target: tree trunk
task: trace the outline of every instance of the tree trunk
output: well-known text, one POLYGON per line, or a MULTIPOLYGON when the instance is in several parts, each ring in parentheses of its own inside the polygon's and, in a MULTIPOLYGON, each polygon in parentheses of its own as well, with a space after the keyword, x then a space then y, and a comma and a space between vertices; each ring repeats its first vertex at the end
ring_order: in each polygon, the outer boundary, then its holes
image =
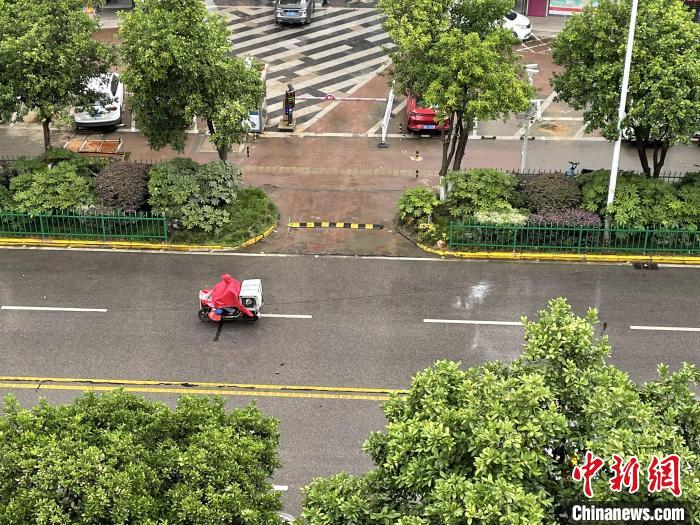
POLYGON ((660 158, 657 158, 657 148, 655 148, 653 173, 653 177, 657 178, 660 176, 661 170, 665 162, 666 155, 670 146, 663 144, 659 146, 660 154, 660 158))
POLYGON ((461 117, 459 114, 453 114, 451 117, 452 124, 447 133, 443 130, 442 132, 443 148, 442 164, 440 170, 440 176, 445 176, 455 152, 456 142, 456 138, 458 131, 462 124, 461 117))
MULTIPOLYGON (((229 147, 217 147, 217 151, 219 156, 219 159, 223 161, 228 161, 228 153, 229 147)), ((210 135, 214 136, 215 132, 215 128, 212 120, 208 118, 207 121, 207 125, 210 135)))
POLYGON ((51 119, 50 117, 42 121, 43 133, 45 152, 52 148, 51 144, 50 129, 50 125, 51 119))
POLYGON ((441 165, 439 173, 439 177, 442 178, 446 173, 446 168, 449 164, 448 157, 448 149, 450 141, 449 137, 447 136, 448 132, 450 135, 452 131, 451 129, 447 130, 441 129, 442 152, 442 156, 441 165))
POLYGON ((461 163, 464 157, 469 135, 473 125, 473 119, 467 116, 462 120, 462 124, 460 127, 460 135, 457 140, 457 147, 454 160, 453 169, 456 170, 461 170, 461 163))
POLYGON ((646 142, 642 140, 635 140, 635 144, 642 167, 643 171, 646 176, 650 176, 651 172, 648 161, 646 151, 646 142))

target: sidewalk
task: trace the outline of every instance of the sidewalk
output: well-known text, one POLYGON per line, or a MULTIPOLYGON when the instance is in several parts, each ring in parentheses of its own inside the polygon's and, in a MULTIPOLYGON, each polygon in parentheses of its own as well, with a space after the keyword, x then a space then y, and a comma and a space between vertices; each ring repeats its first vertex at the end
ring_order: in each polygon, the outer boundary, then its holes
POLYGON ((561 32, 564 27, 566 22, 570 17, 564 16, 551 15, 546 17, 528 16, 532 25, 532 34, 537 37, 548 38, 552 38, 557 36, 561 32))
MULTIPOLYGON (((414 186, 436 187, 442 151, 440 141, 435 138, 388 138, 388 148, 378 148, 378 139, 357 137, 268 137, 262 136, 231 153, 230 160, 241 165, 246 185, 261 186, 274 200, 280 211, 280 223, 275 234, 249 249, 256 252, 407 256, 427 256, 395 232, 393 223, 397 201, 404 190, 414 186), (382 230, 288 229, 286 225, 289 220, 370 223, 385 225, 382 230)), ((529 166, 534 169, 564 169, 568 160, 581 160, 588 169, 609 168, 612 145, 606 142, 536 141, 529 144, 529 166)), ((205 134, 188 134, 185 150, 182 155, 167 148, 157 152, 150 149, 144 137, 136 133, 113 132, 93 135, 94 138, 123 139, 124 149, 134 161, 155 162, 181 156, 191 157, 200 163, 218 159, 205 134)), ((489 167, 512 170, 520 165, 520 141, 469 140, 462 168, 489 167)), ((0 126, 0 156, 37 155, 44 151, 41 127, 36 124, 19 124, 15 126, 0 126)), ((669 170, 690 171, 700 160, 697 144, 683 147, 677 146, 668 153, 667 166, 669 170)), ((633 148, 623 147, 620 163, 621 169, 638 169, 638 160, 633 148)), ((59 147, 74 133, 52 132, 54 146, 59 147)))

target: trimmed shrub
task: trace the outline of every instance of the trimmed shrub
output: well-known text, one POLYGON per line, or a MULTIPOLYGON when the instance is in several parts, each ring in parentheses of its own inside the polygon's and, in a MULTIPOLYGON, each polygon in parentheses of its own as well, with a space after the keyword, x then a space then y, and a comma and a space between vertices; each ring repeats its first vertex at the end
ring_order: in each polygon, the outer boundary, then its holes
POLYGON ((417 187, 408 189, 403 193, 397 205, 398 217, 402 224, 411 225, 426 222, 440 202, 435 192, 429 188, 425 187, 417 187))
POLYGON ((497 225, 522 225, 526 223, 528 219, 528 214, 512 208, 509 210, 499 210, 479 211, 475 213, 474 217, 476 221, 482 224, 497 225))
POLYGON ((448 189, 447 198, 445 202, 451 216, 457 218, 464 219, 479 211, 507 211, 512 208, 511 203, 517 183, 515 176, 495 169, 485 168, 481 169, 470 169, 465 171, 448 173, 445 179, 448 189))
POLYGON ((199 166, 198 175, 200 187, 203 191, 202 196, 203 202, 215 206, 219 206, 229 204, 235 201, 237 193, 241 183, 242 177, 240 167, 225 161, 216 160, 199 166))
POLYGON ((677 190, 677 195, 680 202, 680 206, 677 210, 678 222, 685 227, 700 227, 700 177, 697 177, 696 182, 681 185, 677 190))
MULTIPOLYGON (((650 178, 640 174, 624 172, 619 175, 616 188, 615 199, 609 210, 615 226, 626 228, 642 228, 649 226, 679 227, 687 214, 681 210, 683 204, 676 194, 676 188, 670 184, 659 179, 650 178)), ((587 210, 605 216, 609 179, 609 171, 599 171, 579 176, 579 180, 582 184, 582 207, 587 210)))
POLYGON ((525 206, 530 210, 537 213, 578 207, 581 201, 581 191, 577 183, 573 178, 557 173, 546 173, 524 178, 521 184, 521 189, 525 206))
POLYGON ((8 187, 11 180, 15 176, 40 170, 46 166, 37 158, 33 158, 21 157, 5 165, 0 172, 0 185, 8 187))
POLYGON ((53 148, 38 156, 35 160, 46 166, 53 165, 63 162, 69 162, 75 169, 76 173, 80 176, 89 177, 94 176, 102 170, 110 161, 105 159, 90 157, 86 157, 79 154, 63 148, 53 148))
POLYGON ((236 246, 251 238, 261 234, 276 222, 278 215, 277 209, 272 201, 262 189, 255 187, 239 189, 235 202, 225 208, 230 217, 228 224, 220 233, 214 236, 199 229, 195 230, 181 230, 174 232, 172 241, 197 244, 215 243, 227 246, 236 246))
POLYGON ((97 200, 102 206, 129 212, 141 211, 145 206, 147 198, 147 166, 121 161, 110 162, 96 177, 94 187, 97 200))
POLYGON ((168 214, 175 221, 174 225, 181 225, 188 229, 199 228, 206 232, 219 233, 230 221, 230 214, 224 207, 231 204, 236 200, 236 196, 241 177, 239 167, 224 161, 216 161, 200 166, 190 159, 179 158, 151 167, 148 187, 150 196, 149 201, 155 212, 168 214))
POLYGON ((64 162, 72 165, 79 176, 89 177, 93 177, 110 162, 104 159, 85 157, 78 154, 62 148, 54 148, 34 158, 22 157, 18 158, 8 163, 4 166, 0 166, 0 186, 9 186, 9 181, 15 176, 38 171, 64 162))
POLYGON ((448 240, 449 236, 447 228, 444 224, 432 223, 419 223, 417 230, 417 237, 419 242, 433 245, 442 240, 446 242, 448 240))
POLYGON ((14 203, 11 196, 11 193, 7 187, 0 185, 0 210, 10 209, 14 208, 14 203))
POLYGON ((54 210, 86 209, 95 203, 92 179, 78 175, 74 166, 68 162, 61 162, 51 168, 44 168, 38 171, 15 176, 10 180, 10 188, 15 206, 17 210, 30 213, 54 210))
POLYGON ((577 227, 581 226, 589 228, 594 228, 602 226, 603 222, 601 218, 596 214, 580 208, 569 209, 546 212, 529 215, 528 223, 533 225, 546 224, 554 224, 562 226, 577 227))
POLYGON ((691 173, 686 173, 677 186, 684 187, 689 185, 694 186, 700 186, 700 172, 695 172, 691 173))

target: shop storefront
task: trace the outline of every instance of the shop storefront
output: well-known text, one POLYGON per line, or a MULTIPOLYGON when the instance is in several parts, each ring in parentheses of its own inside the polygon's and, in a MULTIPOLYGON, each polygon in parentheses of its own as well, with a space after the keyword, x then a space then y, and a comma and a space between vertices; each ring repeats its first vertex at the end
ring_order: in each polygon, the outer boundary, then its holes
POLYGON ((586 5, 597 5, 597 0, 528 0, 527 5, 527 16, 534 16, 563 15, 571 15, 582 11, 586 5))

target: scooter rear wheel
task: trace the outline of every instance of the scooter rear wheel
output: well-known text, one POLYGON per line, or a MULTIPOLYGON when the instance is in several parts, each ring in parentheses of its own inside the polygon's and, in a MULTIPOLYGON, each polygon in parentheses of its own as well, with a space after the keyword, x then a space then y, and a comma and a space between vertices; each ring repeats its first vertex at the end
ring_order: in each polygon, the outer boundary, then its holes
POLYGON ((211 309, 207 308, 201 308, 198 312, 198 317, 201 322, 211 322, 211 320, 208 315, 211 309))

